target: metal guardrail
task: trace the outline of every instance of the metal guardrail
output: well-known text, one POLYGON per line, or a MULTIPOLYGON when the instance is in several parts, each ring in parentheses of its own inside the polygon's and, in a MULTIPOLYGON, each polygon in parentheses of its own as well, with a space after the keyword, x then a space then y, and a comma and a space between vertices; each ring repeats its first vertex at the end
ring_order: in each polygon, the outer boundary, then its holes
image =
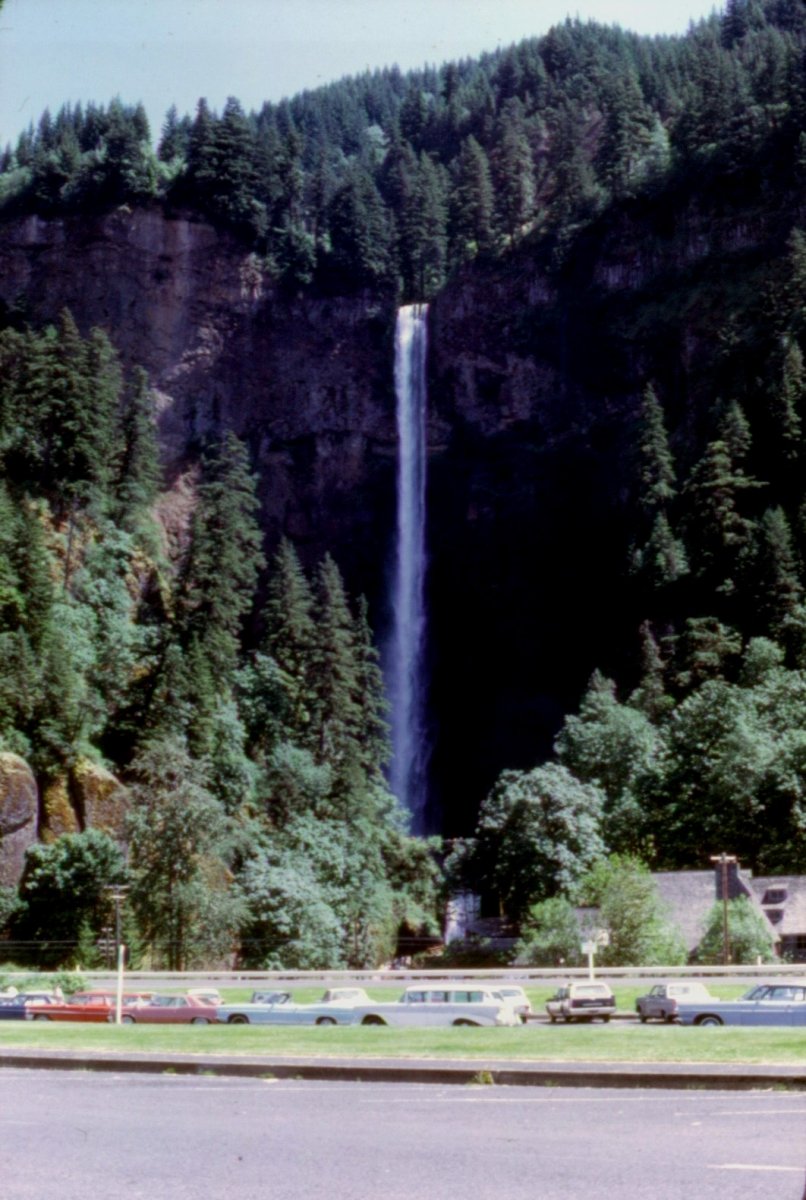
MULTIPOLYGON (((438 980, 506 980, 520 985, 588 977, 588 967, 518 968, 467 968, 418 968, 362 970, 270 971, 242 970, 157 971, 139 970, 126 971, 127 986, 146 985, 190 987, 208 985, 232 987, 281 983, 300 986, 319 984, 364 983, 397 985, 438 980)), ((797 964, 772 963, 753 965, 738 965, 623 967, 595 966, 595 976, 601 979, 658 979, 683 976, 690 979, 739 978, 778 976, 806 976, 806 963, 797 964)), ((112 986, 116 977, 112 970, 80 971, 85 986, 112 986)), ((49 976, 65 972, 4 971, 0 964, 0 978, 9 983, 36 975, 45 982, 49 976)))

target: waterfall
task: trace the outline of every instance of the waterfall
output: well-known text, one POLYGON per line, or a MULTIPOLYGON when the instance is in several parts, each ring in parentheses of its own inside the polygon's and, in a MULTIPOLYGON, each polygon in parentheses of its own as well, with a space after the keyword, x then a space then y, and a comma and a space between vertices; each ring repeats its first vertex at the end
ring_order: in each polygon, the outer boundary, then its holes
POLYGON ((426 770, 428 758, 425 721, 424 664, 426 622, 424 588, 426 562, 425 539, 426 503, 426 391, 427 305, 415 304, 399 309, 395 341, 395 382, 398 447, 396 552, 392 590, 392 631, 386 657, 386 680, 390 709, 392 752, 389 783, 392 791, 409 811, 414 832, 423 832, 426 800, 426 770))

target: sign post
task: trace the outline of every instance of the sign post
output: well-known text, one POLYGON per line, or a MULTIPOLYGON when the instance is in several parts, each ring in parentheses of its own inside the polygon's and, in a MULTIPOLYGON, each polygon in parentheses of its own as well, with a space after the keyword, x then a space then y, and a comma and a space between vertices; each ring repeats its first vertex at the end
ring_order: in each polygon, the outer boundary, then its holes
POLYGON ((604 947, 610 944, 609 934, 607 930, 597 930, 592 938, 581 943, 581 952, 587 956, 588 964, 588 976, 592 981, 595 977, 594 968, 594 960, 597 947, 604 947))

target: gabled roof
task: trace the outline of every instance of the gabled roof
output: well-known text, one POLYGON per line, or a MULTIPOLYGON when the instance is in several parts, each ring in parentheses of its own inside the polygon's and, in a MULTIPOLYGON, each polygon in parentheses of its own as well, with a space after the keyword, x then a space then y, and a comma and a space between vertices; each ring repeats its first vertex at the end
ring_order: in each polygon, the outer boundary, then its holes
POLYGON ((717 899, 715 892, 715 879, 713 870, 699 871, 679 871, 654 873, 653 877, 660 897, 666 908, 668 919, 679 928, 689 954, 697 948, 703 936, 708 915, 717 899))

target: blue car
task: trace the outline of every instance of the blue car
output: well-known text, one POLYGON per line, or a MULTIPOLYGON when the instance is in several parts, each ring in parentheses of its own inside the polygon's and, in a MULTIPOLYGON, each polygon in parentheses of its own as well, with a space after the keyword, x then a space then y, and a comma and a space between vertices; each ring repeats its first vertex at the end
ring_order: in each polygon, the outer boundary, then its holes
POLYGON ((701 1026, 732 1025, 806 1026, 806 978, 793 978, 770 981, 755 985, 738 1000, 679 1001, 677 1011, 680 1024, 701 1026))
POLYGON ((294 1002, 290 993, 286 991, 254 993, 252 1001, 238 1004, 222 1004, 216 1007, 216 1022, 232 1025, 241 1024, 281 1025, 320 1025, 352 1024, 355 1020, 355 1008, 351 1005, 343 1006, 325 999, 318 1004, 300 1004, 294 1002))
POLYGON ((57 998, 51 994, 39 992, 20 992, 13 995, 9 994, 0 994, 0 1020, 26 1020, 26 1005, 30 1003, 45 1004, 56 1003, 57 998))

